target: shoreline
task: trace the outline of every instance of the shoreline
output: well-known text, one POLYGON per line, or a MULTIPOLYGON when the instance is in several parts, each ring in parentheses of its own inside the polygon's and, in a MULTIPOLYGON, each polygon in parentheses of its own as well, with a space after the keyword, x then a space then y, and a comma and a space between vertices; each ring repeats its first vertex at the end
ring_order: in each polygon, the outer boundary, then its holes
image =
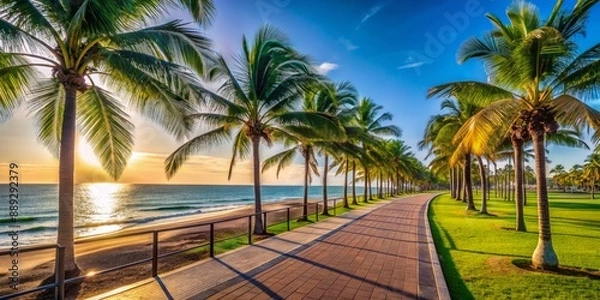
MULTIPOLYGON (((75 238, 75 247, 76 257, 85 256, 98 252, 121 247, 134 246, 138 246, 142 243, 147 242, 145 238, 150 236, 150 232, 154 230, 162 230, 159 244, 171 238, 176 234, 184 230, 183 234, 187 234, 202 229, 201 226, 184 229, 179 229, 167 230, 172 228, 192 226, 198 224, 222 220, 253 214, 254 212, 254 205, 244 205, 239 207, 203 213, 192 214, 183 216, 177 216, 156 220, 146 223, 138 224, 111 232, 85 236, 75 238), (112 241, 118 241, 118 243, 112 243, 112 241)), ((54 260, 54 249, 49 249, 23 253, 22 255, 28 258, 22 261, 20 268, 27 270, 31 269, 54 260)), ((301 198, 299 199, 267 202, 263 204, 263 211, 268 211, 275 210, 303 203, 301 198)), ((25 250, 31 248, 47 245, 53 245, 56 243, 50 242, 22 246, 21 249, 25 250)), ((0 257, 0 265, 6 264, 11 260, 7 254, 0 257)), ((316 199, 309 199, 308 203, 322 202, 322 200, 316 199)), ((4 270, 0 274, 5 274, 4 270)))

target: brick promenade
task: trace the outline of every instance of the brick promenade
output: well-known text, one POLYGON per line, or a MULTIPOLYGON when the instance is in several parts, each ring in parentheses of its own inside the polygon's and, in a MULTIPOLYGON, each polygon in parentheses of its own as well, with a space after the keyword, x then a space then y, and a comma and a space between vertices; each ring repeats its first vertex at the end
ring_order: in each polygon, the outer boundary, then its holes
POLYGON ((231 258, 227 253, 205 263, 201 263, 181 271, 175 271, 132 288, 103 296, 97 299, 309 299, 448 299, 447 289, 439 269, 436 256, 430 258, 430 240, 425 217, 426 204, 433 194, 424 194, 416 196, 405 197, 364 209, 359 209, 341 217, 333 218, 267 240, 231 253, 231 258))

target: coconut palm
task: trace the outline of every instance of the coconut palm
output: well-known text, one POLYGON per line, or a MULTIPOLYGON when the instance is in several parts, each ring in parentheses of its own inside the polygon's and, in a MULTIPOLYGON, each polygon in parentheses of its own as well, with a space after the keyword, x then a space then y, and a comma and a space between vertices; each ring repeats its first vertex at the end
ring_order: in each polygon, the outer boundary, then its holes
POLYGON ((389 176, 396 190, 392 190, 391 193, 394 194, 398 192, 398 187, 400 184, 401 176, 410 177, 416 175, 418 170, 411 163, 410 158, 415 156, 410 150, 410 146, 406 145, 404 141, 396 139, 392 139, 387 141, 384 148, 386 152, 387 157, 385 160, 383 165, 387 167, 389 176))
MULTIPOLYGON (((348 126, 352 115, 350 109, 357 101, 357 92, 354 86, 348 82, 341 82, 336 84, 330 83, 325 83, 319 90, 314 108, 314 112, 326 113, 334 117, 339 123, 341 128, 344 132, 344 141, 348 140, 348 134, 352 135, 352 128, 348 126)), ((320 152, 324 157, 323 172, 323 214, 328 216, 327 180, 330 167, 329 162, 330 155, 336 155, 343 150, 339 141, 326 138, 321 140, 318 147, 320 152)), ((345 204, 347 204, 347 197, 345 197, 346 201, 345 204)))
MULTIPOLYGON (((284 124, 283 131, 279 131, 278 134, 283 134, 287 146, 294 146, 267 159, 263 163, 263 172, 273 166, 277 166, 277 177, 283 168, 292 163, 295 154, 300 153, 304 159, 305 176, 304 174, 303 212, 300 220, 306 221, 308 214, 308 186, 312 181, 312 174, 319 176, 316 158, 316 150, 327 148, 337 140, 330 135, 323 135, 320 129, 323 126, 307 126, 303 124, 284 124)), ((347 92, 351 94, 354 92, 352 86, 347 83, 340 84, 337 88, 334 84, 316 82, 314 86, 304 94, 302 105, 302 110, 308 113, 321 114, 324 118, 337 122, 335 114, 339 112, 339 100, 344 101, 347 92)), ((327 212, 327 191, 326 186, 328 155, 325 153, 325 164, 323 177, 324 183, 324 212, 327 212)), ((340 122, 339 133, 335 136, 343 138, 343 128, 340 122)))
MULTIPOLYGON (((509 23, 505 24, 499 17, 491 14, 486 15, 495 29, 481 38, 473 38, 464 43, 459 53, 460 62, 479 57, 485 62, 489 76, 489 84, 474 81, 445 84, 432 89, 429 95, 467 94, 477 101, 488 106, 480 114, 462 128, 471 127, 474 138, 469 140, 488 145, 497 132, 509 132, 514 141, 531 139, 534 147, 537 192, 539 233, 538 244, 532 256, 533 266, 541 268, 557 268, 558 259, 552 245, 545 168, 545 135, 556 132, 560 124, 577 128, 589 126, 595 129, 600 128, 600 113, 583 102, 589 96, 597 95, 600 85, 599 77, 600 65, 598 58, 600 43, 582 52, 578 52, 574 37, 583 33, 589 10, 599 1, 595 0, 578 0, 570 12, 563 11, 563 0, 558 0, 547 19, 543 21, 536 7, 528 2, 517 2, 508 8, 509 23)), ((595 140, 600 139, 600 131, 596 130, 593 136, 595 140)))
POLYGON ((242 41, 242 54, 237 57, 234 68, 220 55, 217 60, 217 64, 211 72, 215 79, 223 80, 217 95, 212 95, 214 105, 210 111, 190 115, 188 119, 201 121, 216 128, 199 135, 186 142, 172 153, 165 161, 165 171, 170 179, 192 154, 233 139, 232 158, 230 162, 228 174, 230 178, 237 159, 244 159, 252 155, 255 204, 255 215, 254 234, 261 234, 265 232, 261 215, 262 209, 260 182, 260 159, 259 146, 263 141, 270 147, 277 138, 288 136, 283 126, 306 126, 319 129, 323 134, 335 134, 338 129, 337 123, 321 115, 294 110, 305 90, 320 79, 312 70, 309 59, 292 48, 283 33, 271 26, 266 26, 258 30, 252 45, 244 37, 242 41))
MULTIPOLYGON (((445 143, 449 142, 453 147, 454 151, 449 158, 449 163, 453 166, 459 164, 463 167, 463 180, 464 190, 463 202, 467 202, 467 210, 476 210, 473 198, 471 176, 472 151, 462 147, 460 142, 459 129, 474 115, 481 109, 478 106, 461 98, 454 97, 458 100, 443 100, 440 107, 448 112, 432 118, 427 128, 430 132, 426 132, 423 144, 441 143, 445 143), (437 135, 435 138, 430 135, 437 135)), ((440 144, 441 147, 447 147, 448 144, 440 144)))
POLYGON ((183 135, 189 127, 180 115, 188 110, 190 100, 203 98, 202 90, 191 70, 181 65, 188 65, 198 74, 204 73, 206 55, 210 53, 210 44, 195 25, 186 25, 181 19, 143 28, 147 18, 161 16, 167 9, 177 6, 184 12, 188 12, 195 21, 209 20, 214 12, 213 1, 127 1, 66 1, 1 1, 0 8, 0 119, 5 120, 15 108, 26 102, 30 103, 31 114, 38 128, 38 139, 59 159, 58 244, 65 246, 65 266, 68 276, 79 271, 74 259, 73 204, 75 141, 78 129, 112 178, 117 179, 123 171, 131 154, 133 143, 133 125, 125 109, 126 104, 152 119, 177 136, 183 135))
POLYGON ((364 202, 368 202, 367 196, 369 176, 369 163, 373 161, 372 153, 369 151, 374 143, 381 138, 379 136, 390 136, 399 137, 401 134, 401 129, 394 125, 384 125, 383 122, 390 121, 393 117, 391 113, 387 112, 379 114, 383 107, 376 104, 371 98, 363 98, 358 104, 356 108, 356 124, 360 131, 362 151, 360 160, 364 173, 364 202))
POLYGON ((600 153, 594 152, 587 157, 585 161, 586 162, 583 169, 584 175, 588 177, 590 182, 591 199, 595 199, 595 187, 596 183, 600 178, 600 153))
POLYGON ((551 169, 549 173, 553 175, 553 179, 554 181, 558 186, 563 188, 563 192, 566 192, 566 184, 565 179, 566 173, 567 173, 565 168, 562 164, 558 164, 552 169, 551 169))

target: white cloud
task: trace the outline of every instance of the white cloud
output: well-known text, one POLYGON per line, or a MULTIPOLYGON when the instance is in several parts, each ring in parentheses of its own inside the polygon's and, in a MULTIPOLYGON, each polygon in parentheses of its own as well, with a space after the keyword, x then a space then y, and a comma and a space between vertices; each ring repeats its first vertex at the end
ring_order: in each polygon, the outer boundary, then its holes
POLYGON ((339 38, 338 41, 340 43, 349 51, 352 51, 358 49, 359 47, 351 42, 349 39, 343 38, 339 38))
POLYGON ((414 62, 408 63, 404 65, 398 67, 397 69, 406 69, 419 67, 425 64, 425 62, 421 61, 417 62, 414 62))
POLYGON ((404 62, 404 64, 396 68, 399 69, 405 69, 418 68, 424 65, 425 64, 429 63, 428 61, 420 59, 418 59, 415 57, 411 55, 410 54, 404 62))
POLYGON ((316 68, 318 73, 322 75, 326 75, 327 74, 331 71, 338 68, 338 65, 333 63, 327 62, 326 62, 314 67, 316 68))
POLYGON ((355 29, 355 31, 358 31, 363 23, 364 23, 379 12, 385 7, 385 4, 379 4, 381 5, 377 5, 371 8, 368 13, 366 13, 359 24, 355 29))

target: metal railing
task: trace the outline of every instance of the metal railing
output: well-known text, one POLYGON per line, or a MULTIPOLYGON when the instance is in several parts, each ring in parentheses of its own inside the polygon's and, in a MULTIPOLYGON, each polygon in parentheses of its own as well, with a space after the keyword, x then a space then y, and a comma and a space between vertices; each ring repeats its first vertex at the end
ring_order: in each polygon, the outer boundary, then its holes
MULTIPOLYGON (((252 229, 253 221, 258 215, 262 215, 264 230, 265 234, 269 226, 274 226, 287 222, 287 231, 290 231, 290 223, 292 219, 291 210, 295 208, 303 208, 305 204, 296 204, 284 208, 212 221, 182 226, 128 233, 108 235, 77 240, 75 245, 100 241, 116 239, 135 236, 152 235, 151 257, 120 265, 99 271, 94 272, 93 276, 101 275, 134 266, 146 263, 151 262, 151 277, 157 276, 159 265, 159 259, 196 249, 209 246, 208 253, 209 257, 215 257, 215 244, 247 235, 247 245, 253 244, 253 234, 252 229), (209 226, 208 233, 209 237, 207 242, 195 245, 191 247, 160 254, 159 251, 160 237, 160 233, 185 229, 197 228, 209 226), (216 232, 215 225, 218 224, 236 221, 248 218, 248 225, 247 232, 235 234, 220 239, 216 239, 216 232), (269 225, 267 217, 270 213, 272 215, 285 210, 285 217, 282 221, 274 222, 269 225)), ((51 249, 56 248, 55 261, 55 275, 54 282, 30 289, 7 295, 0 295, 1 299, 9 299, 37 292, 51 289, 55 289, 55 299, 64 299, 65 295, 65 284, 78 282, 90 276, 88 274, 65 279, 65 247, 57 244, 47 244, 38 246, 26 247, 20 247, 19 253, 31 252, 51 249)), ((323 205, 319 202, 306 204, 307 217, 313 213, 315 217, 315 222, 319 221, 319 207, 323 205), (310 206, 314 206, 314 212, 309 213, 310 206)), ((339 198, 328 199, 328 213, 332 208, 334 217, 339 198), (333 206, 329 205, 333 201, 333 206)), ((0 251, 0 256, 6 255, 10 255, 11 250, 0 251)), ((301 212, 300 217, 305 217, 301 212)))
MULTIPOLYGON (((19 253, 35 252, 36 251, 52 249, 56 249, 55 260, 57 262, 55 265, 55 275, 54 282, 36 287, 32 289, 22 291, 8 295, 0 296, 3 299, 8 299, 26 295, 40 291, 43 291, 51 289, 55 289, 55 299, 64 299, 65 287, 66 282, 65 277, 64 261, 65 251, 65 247, 57 244, 47 244, 45 245, 41 245, 29 247, 23 247, 19 249, 19 253)), ((5 251, 0 251, 0 256, 12 254, 12 250, 7 250, 5 251)))

